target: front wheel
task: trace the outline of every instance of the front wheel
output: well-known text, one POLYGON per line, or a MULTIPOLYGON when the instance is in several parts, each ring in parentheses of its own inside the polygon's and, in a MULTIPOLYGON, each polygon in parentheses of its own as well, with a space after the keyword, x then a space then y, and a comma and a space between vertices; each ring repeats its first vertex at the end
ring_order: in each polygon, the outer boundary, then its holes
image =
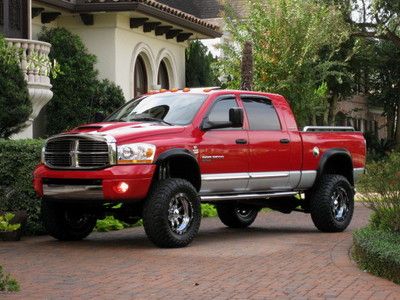
POLYGON ((315 190, 311 195, 310 204, 311 216, 314 224, 320 231, 327 232, 342 232, 347 228, 351 221, 354 209, 354 194, 352 186, 344 176, 328 174, 323 176, 315 190))
POLYGON ((234 228, 245 228, 251 225, 255 220, 258 214, 259 210, 258 208, 240 204, 220 204, 216 206, 218 215, 222 223, 229 227, 234 228))
POLYGON ((191 243, 198 232, 201 220, 201 212, 200 199, 195 189, 192 184, 185 180, 177 178, 170 178, 156 183, 153 187, 148 198, 145 203, 143 210, 143 223, 145 231, 149 239, 156 245, 163 248, 173 248, 184 247, 191 243))
POLYGON ((51 202, 43 200, 41 210, 42 218, 46 229, 51 236, 59 240, 66 241, 80 240, 88 236, 93 230, 96 224, 96 216, 88 210, 83 210, 78 207, 55 202, 51 202))

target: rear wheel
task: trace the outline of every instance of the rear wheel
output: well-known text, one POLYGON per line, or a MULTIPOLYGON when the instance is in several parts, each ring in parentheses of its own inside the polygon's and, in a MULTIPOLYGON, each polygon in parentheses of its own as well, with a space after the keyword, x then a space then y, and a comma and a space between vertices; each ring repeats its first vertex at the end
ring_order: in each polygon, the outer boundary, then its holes
POLYGON ((41 213, 45 228, 51 236, 57 239, 65 241, 80 240, 88 236, 93 230, 96 224, 97 217, 88 210, 83 209, 76 206, 61 204, 63 203, 51 202, 43 200, 42 203, 41 213))
POLYGON ((315 190, 311 195, 310 204, 311 216, 314 224, 320 231, 327 232, 340 232, 345 230, 350 223, 353 215, 354 207, 354 194, 352 186, 344 176, 328 174, 323 176, 315 190))
POLYGON ((143 216, 144 229, 148 237, 155 245, 165 248, 175 248, 187 246, 194 238, 198 232, 201 220, 201 214, 200 199, 195 189, 192 184, 185 180, 177 178, 170 178, 156 183, 152 189, 150 194, 144 205, 143 216))
POLYGON ((257 217, 259 210, 258 208, 240 204, 220 204, 216 206, 217 212, 219 217, 223 224, 229 227, 234 228, 245 228, 251 225, 257 217))

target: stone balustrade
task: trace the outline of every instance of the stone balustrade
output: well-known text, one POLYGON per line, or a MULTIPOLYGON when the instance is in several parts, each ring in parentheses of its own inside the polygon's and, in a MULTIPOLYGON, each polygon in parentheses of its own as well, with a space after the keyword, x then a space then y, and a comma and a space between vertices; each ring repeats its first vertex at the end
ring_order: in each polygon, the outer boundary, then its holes
POLYGON ((17 51, 20 62, 20 67, 23 73, 28 86, 29 93, 29 97, 32 103, 33 111, 25 130, 17 135, 16 138, 33 138, 33 133, 32 124, 34 120, 38 115, 42 108, 50 101, 53 96, 53 92, 51 90, 52 86, 50 80, 51 63, 49 59, 49 55, 51 47, 51 44, 44 42, 35 40, 17 39, 7 38, 8 45, 17 51))
POLYGON ((15 48, 19 51, 20 65, 22 71, 28 84, 36 84, 38 83, 46 85, 50 85, 50 80, 49 76, 50 68, 49 63, 50 65, 49 57, 48 57, 51 47, 49 43, 38 41, 33 40, 17 39, 7 39, 8 45, 15 48))

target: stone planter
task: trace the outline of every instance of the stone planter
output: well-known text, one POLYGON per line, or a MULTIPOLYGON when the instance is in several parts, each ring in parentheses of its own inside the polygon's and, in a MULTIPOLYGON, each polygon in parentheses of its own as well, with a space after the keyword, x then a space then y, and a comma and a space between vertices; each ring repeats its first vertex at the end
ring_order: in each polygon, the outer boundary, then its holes
POLYGON ((6 232, 0 231, 0 240, 5 241, 19 241, 21 237, 21 231, 20 229, 15 231, 10 232, 6 232))

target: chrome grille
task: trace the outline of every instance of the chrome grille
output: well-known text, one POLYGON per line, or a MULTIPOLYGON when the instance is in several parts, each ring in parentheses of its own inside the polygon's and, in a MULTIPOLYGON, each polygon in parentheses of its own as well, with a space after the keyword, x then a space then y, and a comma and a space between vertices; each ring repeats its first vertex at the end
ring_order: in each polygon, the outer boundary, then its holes
POLYGON ((100 140, 81 137, 77 137, 73 138, 69 137, 59 137, 54 139, 50 139, 46 144, 44 154, 45 164, 51 168, 63 168, 74 169, 78 168, 85 169, 106 167, 112 163, 112 148, 108 142, 100 140))

